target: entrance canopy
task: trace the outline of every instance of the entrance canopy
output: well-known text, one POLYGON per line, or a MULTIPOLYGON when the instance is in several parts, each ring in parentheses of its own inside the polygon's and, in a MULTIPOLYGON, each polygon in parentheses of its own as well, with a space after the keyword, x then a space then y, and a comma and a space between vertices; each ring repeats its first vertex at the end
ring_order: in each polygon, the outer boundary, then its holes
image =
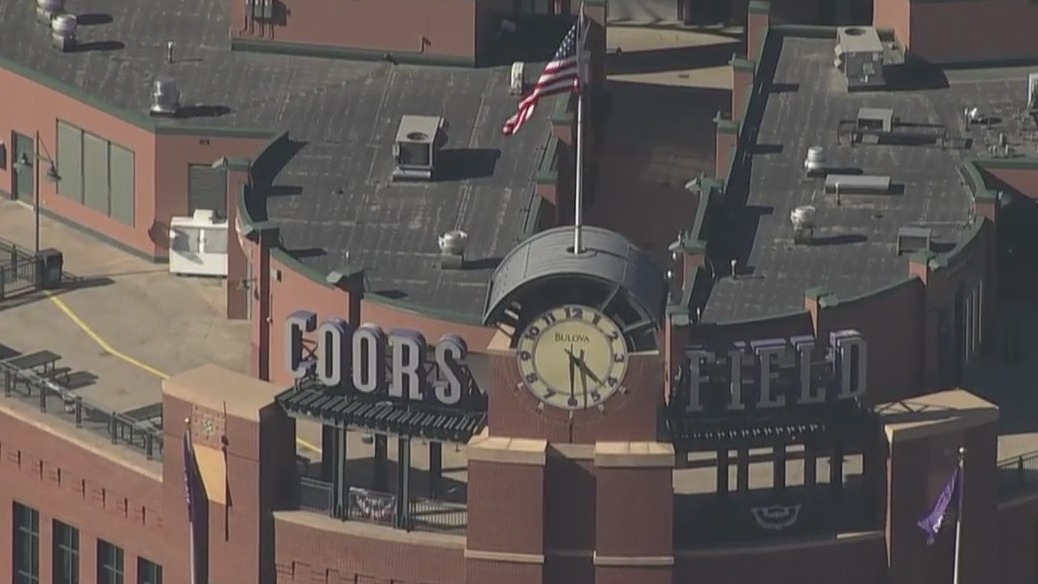
POLYGON ((770 447, 777 443, 809 442, 820 439, 854 439, 864 435, 876 420, 870 409, 854 400, 848 400, 843 402, 798 406, 768 410, 738 412, 721 417, 708 417, 683 411, 681 407, 673 405, 668 408, 665 419, 666 428, 676 448, 688 452, 722 449, 770 447))
POLYGON ((486 421, 485 408, 463 408, 448 409, 421 403, 388 400, 383 397, 349 394, 333 391, 313 383, 305 383, 277 395, 276 402, 290 415, 297 418, 309 419, 325 425, 445 442, 466 443, 472 436, 482 431, 486 421))

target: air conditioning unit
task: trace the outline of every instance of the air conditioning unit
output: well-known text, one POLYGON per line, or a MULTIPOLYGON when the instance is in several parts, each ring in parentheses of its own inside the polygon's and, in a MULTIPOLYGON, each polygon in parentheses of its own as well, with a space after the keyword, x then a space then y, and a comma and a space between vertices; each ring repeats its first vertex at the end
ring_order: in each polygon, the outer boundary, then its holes
POLYGON ((228 221, 216 221, 214 210, 196 210, 192 217, 172 217, 169 234, 170 239, 169 250, 169 272, 173 274, 187 275, 226 277, 228 272, 227 264, 228 242, 228 221))
POLYGON ((525 88, 525 63, 521 61, 517 61, 512 64, 510 79, 510 93, 513 95, 521 95, 525 88))
POLYGON ((394 181, 411 181, 432 180, 435 171, 437 152, 445 141, 445 123, 442 117, 405 115, 401 120, 392 149, 395 166, 392 175, 394 181))

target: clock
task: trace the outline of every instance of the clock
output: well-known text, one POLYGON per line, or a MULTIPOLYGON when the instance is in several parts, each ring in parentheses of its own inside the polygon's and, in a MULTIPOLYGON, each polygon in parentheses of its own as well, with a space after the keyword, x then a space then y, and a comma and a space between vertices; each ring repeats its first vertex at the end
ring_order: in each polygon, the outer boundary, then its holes
POLYGON ((596 309, 576 304, 553 308, 535 318, 523 331, 517 343, 517 360, 523 386, 545 405, 572 411, 602 406, 606 400, 619 391, 627 369, 628 357, 627 343, 620 327, 612 320, 596 309))

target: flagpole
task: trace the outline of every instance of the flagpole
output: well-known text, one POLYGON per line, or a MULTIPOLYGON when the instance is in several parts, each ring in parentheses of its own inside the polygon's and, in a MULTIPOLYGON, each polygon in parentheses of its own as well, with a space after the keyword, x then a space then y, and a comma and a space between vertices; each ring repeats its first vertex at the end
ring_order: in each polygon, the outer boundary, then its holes
POLYGON ((957 492, 958 506, 955 535, 954 550, 953 584, 960 584, 960 562, 961 540, 962 526, 963 516, 962 512, 963 508, 964 477, 963 468, 966 449, 960 446, 958 453, 958 479, 959 483, 957 492))
POLYGON ((576 156, 575 206, 574 225, 574 239, 573 254, 579 254, 583 252, 582 237, 583 209, 583 184, 584 180, 583 163, 583 149, 584 145, 583 130, 583 109, 584 83, 583 74, 584 64, 583 45, 586 39, 585 28, 584 6, 581 2, 578 20, 578 34, 576 51, 577 69, 576 156))
MULTIPOLYGON (((198 502, 192 501, 189 505, 189 515, 188 519, 189 535, 189 563, 190 575, 189 584, 196 584, 197 580, 197 575, 195 537, 195 519, 194 506, 198 502)), ((185 434, 190 445, 192 439, 191 432, 191 422, 190 418, 185 418, 185 434)), ((194 461, 189 460, 185 460, 184 465, 193 464, 194 461)), ((190 490, 194 486, 189 484, 185 487, 190 490)))

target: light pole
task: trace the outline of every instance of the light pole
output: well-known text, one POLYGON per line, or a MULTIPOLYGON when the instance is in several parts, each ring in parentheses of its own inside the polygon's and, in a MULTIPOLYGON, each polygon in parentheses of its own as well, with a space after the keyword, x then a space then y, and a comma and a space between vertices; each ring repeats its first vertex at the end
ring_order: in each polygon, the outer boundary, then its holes
POLYGON ((56 182, 60 180, 54 161, 49 155, 40 154, 42 144, 39 131, 35 131, 33 158, 23 152, 16 165, 22 169, 29 168, 34 168, 34 199, 33 203, 34 211, 34 255, 38 255, 40 250, 41 211, 40 188, 40 175, 38 161, 48 162, 47 178, 52 182, 56 182))

